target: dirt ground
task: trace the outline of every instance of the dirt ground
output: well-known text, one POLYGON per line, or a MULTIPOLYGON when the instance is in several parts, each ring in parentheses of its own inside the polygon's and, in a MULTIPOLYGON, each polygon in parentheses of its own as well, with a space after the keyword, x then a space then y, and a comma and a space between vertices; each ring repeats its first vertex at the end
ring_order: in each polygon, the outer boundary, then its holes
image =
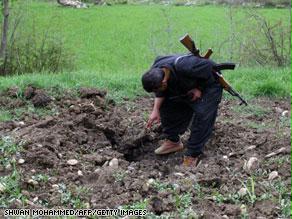
MULTIPOLYGON (((77 97, 70 92, 62 92, 49 96, 47 92, 33 87, 28 87, 23 94, 13 87, 0 96, 0 106, 18 116, 12 121, 0 122, 0 136, 12 136, 22 146, 22 150, 14 155, 21 178, 20 186, 22 195, 27 198, 26 202, 11 202, 10 207, 50 208, 54 207, 83 208, 117 208, 122 206, 126 208, 147 208, 149 215, 158 215, 174 218, 281 218, 288 217, 290 210, 291 184, 291 138, 290 119, 291 115, 290 100, 281 100, 259 99, 251 101, 250 107, 238 106, 236 100, 225 100, 221 103, 214 133, 205 148, 205 157, 197 168, 187 169, 181 166, 183 152, 159 157, 153 153, 163 138, 161 127, 157 126, 147 133, 144 129, 148 114, 151 110, 153 98, 138 98, 134 101, 126 101, 120 104, 106 98, 106 92, 88 88, 81 88, 77 97), (29 107, 41 107, 46 113, 41 115, 28 111, 17 114, 17 109, 29 107)), ((0 176, 10 175, 11 169, 1 166, 0 176)), ((187 141, 188 133, 182 136, 183 142, 187 141)))

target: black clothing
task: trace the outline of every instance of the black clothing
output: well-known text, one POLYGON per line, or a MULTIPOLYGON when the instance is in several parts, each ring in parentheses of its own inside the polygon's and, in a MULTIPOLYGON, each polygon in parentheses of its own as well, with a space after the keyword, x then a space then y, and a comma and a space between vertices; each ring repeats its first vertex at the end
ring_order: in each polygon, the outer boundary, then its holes
POLYGON ((185 94, 190 90, 196 87, 203 89, 208 86, 209 86, 216 81, 212 72, 212 68, 215 64, 213 61, 196 57, 190 54, 191 55, 180 55, 160 56, 155 59, 154 63, 151 68, 161 68, 165 67, 169 69, 171 73, 170 75, 170 79, 168 82, 168 89, 164 92, 155 92, 156 97, 170 97, 177 96, 185 94))
POLYGON ((187 146, 186 156, 195 156, 201 154, 205 144, 208 140, 212 132, 217 115, 218 106, 221 100, 222 94, 222 88, 220 84, 217 83, 210 87, 207 87, 203 93, 201 98, 193 102, 189 100, 182 99, 178 100, 171 100, 165 99, 160 109, 162 127, 167 139, 176 142, 179 140, 179 135, 183 134, 187 129, 190 124, 191 134, 186 146, 187 146))
POLYGON ((177 55, 170 56, 158 57, 152 66, 152 68, 160 68, 165 67, 171 70, 170 78, 168 82, 167 91, 154 93, 156 97, 166 97, 160 109, 161 119, 164 134, 166 135, 168 139, 175 142, 179 140, 179 135, 183 134, 190 125, 191 133, 190 137, 187 143, 187 147, 186 156, 196 156, 202 153, 203 147, 211 135, 217 114, 218 106, 221 100, 223 90, 221 86, 215 78, 212 72, 212 68, 215 64, 213 61, 196 57, 192 55, 181 56, 177 55), (177 96, 185 94, 190 90, 199 87, 202 91, 202 97, 194 102, 181 98, 169 99, 169 97, 177 96))

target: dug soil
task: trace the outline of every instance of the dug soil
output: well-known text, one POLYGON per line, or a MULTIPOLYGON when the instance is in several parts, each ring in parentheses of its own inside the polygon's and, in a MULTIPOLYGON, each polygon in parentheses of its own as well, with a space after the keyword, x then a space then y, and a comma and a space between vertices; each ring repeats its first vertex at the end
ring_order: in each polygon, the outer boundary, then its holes
MULTIPOLYGON (((286 100, 259 99, 251 101, 249 108, 239 107, 236 100, 225 100, 221 103, 219 113, 212 137, 205 147, 205 156, 197 168, 185 168, 181 166, 183 152, 158 157, 154 152, 163 138, 161 126, 157 125, 147 132, 144 127, 154 99, 142 97, 132 101, 125 101, 121 104, 106 98, 106 92, 88 88, 80 89, 77 96, 70 92, 64 92, 49 96, 46 91, 29 86, 22 94, 14 87, 1 94, 0 101, 1 108, 10 112, 16 118, 11 121, 0 122, 0 137, 10 136, 23 148, 12 157, 16 162, 16 167, 21 176, 20 187, 25 201, 11 201, 9 207, 14 208, 26 207, 33 208, 94 208, 145 207, 151 215, 160 215, 172 218, 190 217, 197 218, 276 218, 285 215, 285 204, 290 208, 291 169, 290 150, 291 141, 290 132, 290 102, 286 100), (25 110, 19 114, 19 109, 34 109, 40 106, 43 112, 41 115, 32 110, 25 110)), ((11 166, 1 166, 0 176, 11 175, 11 166)), ((189 134, 187 133, 181 138, 185 144, 189 134)))

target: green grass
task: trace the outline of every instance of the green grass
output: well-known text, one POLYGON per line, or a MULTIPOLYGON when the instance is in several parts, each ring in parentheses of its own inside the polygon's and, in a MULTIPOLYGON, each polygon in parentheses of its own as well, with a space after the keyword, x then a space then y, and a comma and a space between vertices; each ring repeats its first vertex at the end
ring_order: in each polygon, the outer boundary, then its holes
MULTIPOLYGON (((56 108, 50 108, 46 107, 38 108, 34 107, 31 103, 27 102, 28 103, 24 106, 17 108, 10 109, 6 109, 5 106, 0 106, 0 122, 4 121, 19 120, 20 117, 25 113, 29 113, 39 117, 44 117, 50 115, 56 115, 58 112, 56 108)), ((54 96, 56 96, 56 94, 51 94, 54 96)))
POLYGON ((134 202, 127 205, 121 206, 122 209, 147 209, 147 207, 149 200, 147 199, 143 199, 145 200, 142 200, 138 202, 134 202))
POLYGON ((14 141, 11 137, 7 136, 5 137, 1 137, 0 142, 0 164, 2 167, 6 167, 8 165, 10 166, 15 163, 15 157, 14 159, 10 159, 18 152, 21 151, 21 145, 14 143, 14 141))
MULTIPOLYGON (((46 3, 35 2, 33 3, 27 3, 28 15, 34 18, 27 21, 29 28, 33 22, 36 27, 36 31, 47 29, 58 32, 65 40, 67 46, 74 51, 77 55, 76 63, 77 69, 88 70, 94 70, 108 72, 127 72, 131 73, 144 71, 152 62, 154 57, 158 55, 172 53, 185 53, 186 51, 183 46, 179 43, 178 39, 187 32, 196 40, 198 46, 203 52, 210 47, 214 48, 214 53, 213 57, 217 60, 219 58, 225 60, 229 58, 229 54, 224 54, 224 49, 219 51, 220 44, 229 37, 229 25, 230 21, 228 15, 229 7, 212 6, 194 7, 181 7, 154 5, 150 6, 138 5, 122 5, 98 7, 90 7, 89 9, 81 10, 60 7, 55 3, 48 4, 46 3)), ((259 12, 273 22, 280 20, 286 25, 288 24, 289 9, 260 9, 259 12)), ((238 29, 243 28, 243 24, 246 19, 245 9, 238 8, 234 8, 234 15, 233 20, 236 24, 238 29)))
MULTIPOLYGON (((177 41, 181 36, 188 32, 196 41, 198 47, 203 51, 210 47, 214 48, 214 61, 229 61, 230 54, 225 53, 227 48, 223 47, 219 50, 221 42, 229 38, 229 7, 219 6, 181 7, 154 5, 125 5, 94 7, 79 10, 70 8, 59 7, 56 2, 48 3, 33 1, 24 1, 24 7, 26 14, 22 31, 30 33, 33 29, 40 34, 45 30, 58 33, 64 40, 66 48, 76 54, 74 65, 76 69, 71 73, 65 72, 56 75, 48 74, 34 74, 0 78, 0 91, 14 85, 24 88, 28 84, 33 84, 45 87, 77 88, 83 86, 103 88, 110 90, 109 95, 117 100, 127 96, 131 98, 144 93, 142 89, 140 80, 141 76, 151 65, 155 57, 159 55, 174 53, 186 53, 185 48, 177 41)), ((224 74, 236 90, 248 98, 259 96, 289 97, 290 93, 290 67, 277 69, 263 68, 239 68, 235 71, 231 71, 224 74)), ((258 9, 259 12, 269 18, 272 23, 281 20, 288 26, 289 9, 258 9)), ((246 18, 245 9, 235 7, 233 20, 240 29, 240 25, 246 18)), ((9 117, 4 115, 4 120, 9 117)))
POLYGON ((13 116, 11 114, 8 110, 0 110, 0 121, 8 121, 12 120, 13 116))
POLYGON ((0 81, 0 90, 4 90, 13 85, 13 84, 23 89, 29 84, 33 84, 39 87, 45 88, 52 87, 59 87, 62 89, 77 89, 84 86, 89 87, 95 87, 103 89, 107 89, 110 91, 109 96, 114 97, 118 99, 122 97, 133 97, 138 94, 142 94, 142 89, 140 79, 140 75, 136 74, 129 75, 127 74, 113 74, 109 73, 107 74, 92 72, 79 71, 79 72, 66 73, 54 74, 46 74, 42 73, 34 74, 28 74, 16 76, 8 77, 2 77, 0 81))
POLYGON ((0 142, 0 166, 5 167, 10 173, 4 176, 0 176, 0 186, 2 187, 3 191, 1 191, 0 202, 0 208, 5 208, 9 207, 12 203, 16 201, 16 200, 23 203, 27 198, 21 193, 20 183, 21 177, 19 172, 17 171, 16 166, 16 162, 15 157, 14 159, 15 154, 20 152, 22 147, 18 144, 15 144, 13 139, 7 136, 5 137, 1 137, 0 142))
POLYGON ((86 196, 88 193, 89 189, 85 187, 81 187, 74 186, 71 188, 62 183, 57 185, 59 185, 59 192, 61 195, 61 201, 63 205, 69 206, 71 207, 80 209, 81 208, 86 208, 86 204, 84 201, 84 197, 82 196, 86 196))
POLYGON ((263 107, 259 105, 255 104, 249 104, 249 105, 245 107, 241 107, 240 105, 234 105, 232 108, 233 111, 242 115, 247 116, 245 117, 250 116, 255 115, 253 116, 261 117, 271 112, 271 110, 263 107))
POLYGON ((252 97, 262 96, 277 97, 288 97, 290 94, 291 84, 290 86, 291 76, 291 72, 290 68, 244 68, 233 71, 227 72, 225 74, 226 79, 232 84, 232 86, 240 92, 248 95, 252 97))
POLYGON ((285 183, 280 180, 273 181, 269 182, 258 182, 255 176, 251 176, 244 182, 241 181, 242 186, 247 189, 247 194, 241 197, 237 192, 233 193, 225 194, 221 194, 218 190, 214 191, 213 198, 217 203, 231 203, 239 205, 253 205, 255 202, 265 200, 270 200, 277 204, 279 211, 281 218, 287 218, 291 216, 291 201, 289 193, 289 189, 285 185, 285 183), (260 186, 262 191, 261 194, 256 194, 255 187, 259 187, 260 186))
MULTIPOLYGON (((0 81, 0 90, 4 90, 12 86, 19 86, 22 90, 29 84, 34 84, 40 87, 46 88, 51 87, 58 87, 62 89, 77 89, 84 86, 91 87, 96 87, 102 89, 108 89, 110 98, 119 99, 123 97, 128 97, 133 98, 138 95, 146 95, 141 86, 141 77, 142 73, 138 74, 138 73, 127 74, 127 72, 110 73, 89 71, 75 71, 77 72, 54 74, 46 74, 42 73, 21 75, 8 77, 2 77, 0 81)), ((291 78, 290 73, 290 69, 287 68, 283 69, 262 69, 240 68, 238 70, 226 72, 225 77, 235 89, 245 97, 250 98, 261 96, 286 97, 290 96, 290 84, 291 78), (268 92, 258 92, 259 89, 265 85, 267 85, 268 92)))

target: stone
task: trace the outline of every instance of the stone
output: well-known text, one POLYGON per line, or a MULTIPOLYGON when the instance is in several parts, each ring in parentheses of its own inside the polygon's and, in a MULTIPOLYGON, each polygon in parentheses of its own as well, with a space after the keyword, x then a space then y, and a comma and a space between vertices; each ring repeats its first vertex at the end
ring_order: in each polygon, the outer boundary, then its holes
POLYGON ((288 110, 284 110, 281 114, 283 117, 287 116, 289 112, 288 110))
POLYGON ((149 186, 155 183, 155 180, 152 178, 150 178, 147 182, 146 184, 149 186))
POLYGON ((247 193, 247 188, 242 188, 238 191, 238 195, 242 197, 246 195, 247 193))
POLYGON ((28 206, 36 207, 36 206, 33 202, 29 200, 25 200, 26 204, 30 205, 28 206))
POLYGON ((78 170, 77 174, 79 175, 77 176, 83 176, 83 174, 81 170, 78 170))
POLYGON ((272 171, 269 175, 268 180, 272 181, 273 180, 279 177, 279 175, 277 171, 272 171))
POLYGON ((252 145, 248 147, 247 146, 246 151, 247 151, 255 149, 257 146, 256 145, 252 145))
POLYGON ((18 164, 22 164, 25 163, 25 160, 21 158, 21 159, 18 160, 18 164))
POLYGON ((10 163, 6 165, 5 168, 7 170, 11 170, 12 168, 11 164, 10 163))
POLYGON ((23 204, 21 200, 19 199, 15 199, 13 202, 13 204, 18 206, 20 206, 18 207, 23 206, 23 204))
POLYGON ((179 172, 175 172, 174 175, 180 177, 184 177, 185 175, 184 174, 179 172))
POLYGON ((59 190, 59 185, 58 184, 54 184, 53 183, 52 188, 57 190, 58 188, 59 190))
POLYGON ((178 190, 180 188, 179 184, 174 183, 173 186, 175 190, 178 190))
POLYGON ((67 161, 67 165, 68 164, 72 166, 77 165, 79 163, 78 160, 74 159, 70 159, 67 161))
POLYGON ((117 158, 114 158, 109 162, 109 166, 112 167, 117 168, 119 164, 119 162, 117 158))
POLYGON ((266 155, 265 158, 269 158, 277 155, 283 153, 287 151, 288 150, 284 147, 281 147, 281 148, 275 151, 270 153, 271 154, 266 155))
POLYGON ((5 188, 4 184, 0 183, 0 193, 4 193, 5 189, 5 188))
POLYGON ((21 121, 17 123, 19 124, 18 125, 22 127, 26 124, 22 121, 21 121))
POLYGON ((143 192, 148 192, 149 190, 149 186, 146 182, 146 184, 143 184, 142 189, 143 192))
POLYGON ((259 162, 258 158, 254 157, 252 157, 246 162, 245 163, 243 168, 245 168, 243 169, 249 172, 254 170, 258 168, 259 164, 259 162))
POLYGON ((26 182, 29 184, 34 186, 38 185, 38 182, 36 180, 30 179, 26 182))
POLYGON ((98 173, 102 170, 99 168, 98 168, 94 170, 94 173, 98 173))

